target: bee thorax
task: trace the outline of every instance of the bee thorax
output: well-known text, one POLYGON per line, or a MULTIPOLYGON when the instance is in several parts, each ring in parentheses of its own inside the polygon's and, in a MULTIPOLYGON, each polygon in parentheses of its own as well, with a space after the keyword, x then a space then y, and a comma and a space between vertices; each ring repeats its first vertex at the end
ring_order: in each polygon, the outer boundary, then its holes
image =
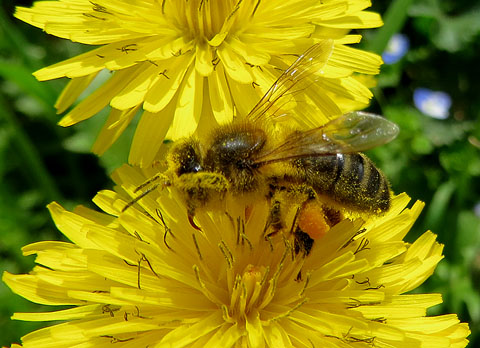
POLYGON ((211 144, 205 156, 204 164, 207 171, 219 173, 223 174, 230 182, 232 190, 236 193, 248 192, 252 191, 258 187, 258 179, 255 166, 255 157, 264 146, 266 139, 265 131, 247 124, 225 126, 219 129, 214 136, 211 144))

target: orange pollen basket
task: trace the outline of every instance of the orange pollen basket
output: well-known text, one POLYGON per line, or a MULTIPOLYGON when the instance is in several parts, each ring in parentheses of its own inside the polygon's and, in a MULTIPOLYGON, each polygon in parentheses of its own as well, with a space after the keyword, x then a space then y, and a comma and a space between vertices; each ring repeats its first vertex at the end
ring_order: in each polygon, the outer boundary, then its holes
POLYGON ((312 239, 317 240, 323 237, 329 231, 330 227, 326 221, 324 213, 322 209, 317 202, 307 202, 302 208, 299 215, 298 225, 301 230, 309 235, 312 239))

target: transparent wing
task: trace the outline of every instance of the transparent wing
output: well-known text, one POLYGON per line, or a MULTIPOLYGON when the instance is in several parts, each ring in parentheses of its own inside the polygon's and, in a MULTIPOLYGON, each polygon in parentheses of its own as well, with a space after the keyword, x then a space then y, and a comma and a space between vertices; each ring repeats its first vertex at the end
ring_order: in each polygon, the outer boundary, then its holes
POLYGON ((305 94, 305 90, 315 83, 315 73, 320 72, 327 62, 333 50, 333 40, 325 40, 312 46, 306 51, 290 66, 281 75, 273 84, 263 97, 252 109, 246 117, 255 122, 264 119, 274 116, 280 116, 295 106, 297 102, 297 97, 305 94))
POLYGON ((399 129, 397 125, 381 116, 369 113, 361 112, 351 112, 335 119, 320 127, 305 131, 300 131, 289 135, 288 139, 273 149, 257 157, 255 163, 259 166, 274 162, 282 161, 295 158, 315 156, 330 155, 340 153, 352 153, 364 151, 386 143, 392 140, 397 136, 399 129))

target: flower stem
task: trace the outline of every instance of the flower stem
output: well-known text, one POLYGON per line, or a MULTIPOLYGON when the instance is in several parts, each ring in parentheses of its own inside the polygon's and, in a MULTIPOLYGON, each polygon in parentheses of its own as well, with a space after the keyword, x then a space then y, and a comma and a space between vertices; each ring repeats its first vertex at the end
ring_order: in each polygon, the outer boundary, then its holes
POLYGON ((378 29, 373 39, 368 42, 366 49, 368 50, 380 54, 384 51, 391 37, 402 29, 407 18, 409 8, 413 0, 394 0, 389 7, 383 16, 384 26, 378 29))

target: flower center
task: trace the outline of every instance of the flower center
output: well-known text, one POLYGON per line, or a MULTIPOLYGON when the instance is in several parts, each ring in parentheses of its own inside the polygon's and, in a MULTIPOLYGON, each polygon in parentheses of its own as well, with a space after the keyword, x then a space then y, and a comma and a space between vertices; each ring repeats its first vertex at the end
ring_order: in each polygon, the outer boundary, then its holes
POLYGON ((268 269, 263 266, 258 267, 248 264, 243 274, 238 274, 235 280, 232 293, 231 291, 231 300, 229 314, 238 319, 243 318, 248 315, 248 314, 252 308, 259 308, 266 299, 259 296, 265 292, 265 281, 268 274, 268 269))
POLYGON ((221 42, 230 32, 237 32, 245 27, 255 12, 260 2, 259 0, 224 0, 220 1, 200 0, 184 0, 182 1, 170 1, 165 8, 165 12, 168 16, 169 7, 173 9, 174 16, 173 21, 175 26, 181 30, 188 39, 201 42, 213 40, 217 35, 221 36, 221 42))
POLYGON ((208 299, 222 310, 224 321, 234 324, 246 325, 253 320, 259 320, 266 323, 283 318, 299 308, 308 300, 305 295, 311 276, 311 265, 306 266, 311 248, 299 241, 296 230, 302 227, 313 236, 307 238, 312 242, 312 237, 319 241, 328 231, 315 225, 327 226, 323 217, 324 211, 317 205, 302 205, 302 214, 298 213, 298 206, 286 204, 282 216, 283 228, 279 229, 277 225, 272 224, 272 208, 270 202, 260 200, 254 205, 246 205, 238 200, 238 196, 228 196, 225 201, 227 209, 224 214, 215 214, 213 221, 211 215, 201 213, 196 216, 203 232, 194 234, 192 251, 196 250, 194 268, 198 284, 194 287, 201 291, 208 299), (320 213, 322 220, 317 220, 320 213))
MULTIPOLYGON (((275 252, 271 254, 272 261, 271 265, 263 266, 248 264, 243 271, 237 273, 230 286, 230 304, 225 307, 226 317, 227 321, 242 323, 248 318, 257 317, 264 318, 261 320, 274 320, 275 318, 262 315, 260 314, 264 309, 268 310, 268 308, 273 302, 277 304, 278 296, 283 297, 287 288, 290 292, 287 301, 280 301, 288 310, 280 316, 288 315, 289 312, 294 309, 305 301, 304 290, 308 283, 305 276, 303 280, 301 274, 301 269, 303 262, 303 257, 293 257, 293 251, 291 247, 286 247, 282 256, 275 252)), ((270 253, 265 248, 262 252, 270 253)), ((276 248, 281 246, 276 244, 276 248)))

